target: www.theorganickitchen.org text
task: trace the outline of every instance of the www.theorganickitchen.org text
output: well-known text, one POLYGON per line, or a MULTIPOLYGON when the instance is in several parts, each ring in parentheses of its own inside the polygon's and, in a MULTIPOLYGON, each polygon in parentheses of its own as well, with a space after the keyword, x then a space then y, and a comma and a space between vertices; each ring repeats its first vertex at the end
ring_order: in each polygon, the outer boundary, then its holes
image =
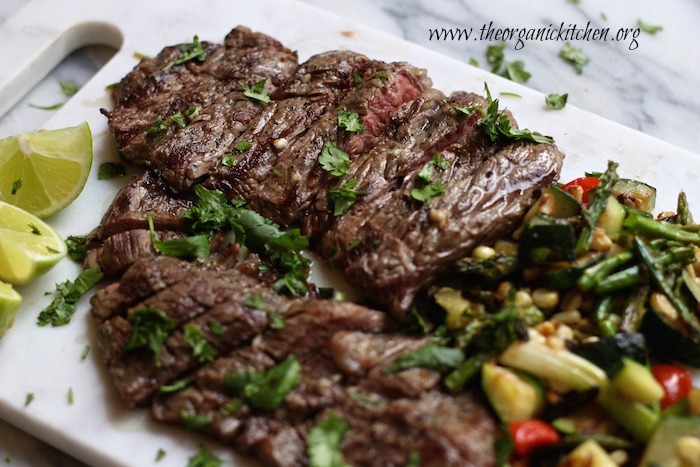
POLYGON ((591 22, 587 23, 585 27, 580 27, 575 23, 562 22, 558 25, 550 24, 546 27, 530 28, 525 27, 505 28, 497 28, 490 22, 477 29, 472 27, 466 28, 442 28, 428 29, 429 35, 429 40, 446 41, 465 41, 469 40, 511 42, 515 42, 514 47, 516 51, 522 49, 527 41, 616 41, 626 43, 629 50, 634 50, 638 48, 637 38, 641 32, 641 28, 620 28, 616 29, 591 27, 591 22))

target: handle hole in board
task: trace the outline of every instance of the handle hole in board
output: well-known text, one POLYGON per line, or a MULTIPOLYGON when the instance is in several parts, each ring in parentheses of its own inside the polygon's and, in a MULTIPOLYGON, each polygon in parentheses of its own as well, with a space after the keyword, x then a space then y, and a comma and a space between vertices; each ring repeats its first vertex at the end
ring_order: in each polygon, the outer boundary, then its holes
POLYGON ((48 107, 67 102, 71 97, 64 94, 59 83, 63 81, 72 81, 79 89, 93 77, 119 50, 124 39, 118 29, 109 24, 97 22, 88 22, 73 27, 60 36, 42 55, 34 73, 24 81, 32 80, 37 84, 23 84, 30 87, 18 95, 19 99, 4 115, 0 115, 0 139, 21 132, 41 128, 60 108, 52 110, 42 110, 34 106, 48 107))

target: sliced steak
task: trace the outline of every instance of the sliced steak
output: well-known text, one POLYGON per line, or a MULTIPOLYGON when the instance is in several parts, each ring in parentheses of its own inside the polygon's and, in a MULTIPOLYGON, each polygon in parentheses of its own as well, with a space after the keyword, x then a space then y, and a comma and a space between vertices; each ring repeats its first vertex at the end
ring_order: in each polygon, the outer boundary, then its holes
MULTIPOLYGON (((291 300, 275 293, 263 282, 233 269, 221 271, 189 267, 186 276, 170 276, 167 281, 155 280, 156 286, 146 287, 143 291, 152 293, 141 301, 121 300, 130 288, 129 281, 147 276, 154 277, 153 273, 144 271, 144 266, 135 264, 136 272, 127 271, 119 285, 93 298, 93 314, 98 320, 98 340, 118 392, 128 405, 137 405, 146 401, 160 386, 169 382, 185 371, 204 362, 194 352, 184 333, 189 328, 201 336, 214 353, 224 352, 252 339, 268 326, 268 312, 285 314, 291 300), (159 310, 171 320, 174 326, 157 359, 148 349, 129 351, 128 346, 134 331, 131 314, 144 308, 159 310)), ((167 275, 171 264, 164 262, 160 276, 167 275)))
POLYGON ((445 192, 424 204, 412 197, 412 190, 423 187, 427 182, 419 177, 420 171, 430 158, 398 180, 384 181, 385 189, 366 190, 369 194, 355 203, 347 214, 337 219, 322 237, 321 251, 334 254, 333 260, 344 269, 345 277, 365 295, 390 311, 396 319, 402 319, 418 291, 432 282, 457 259, 469 253, 475 246, 505 234, 514 228, 544 188, 557 180, 564 156, 554 145, 525 142, 492 143, 473 118, 461 118, 465 125, 458 130, 459 138, 452 135, 434 145, 427 153, 431 156, 439 152, 442 160, 450 165, 446 170, 434 166, 431 183, 443 183, 445 192))
POLYGON ((227 166, 220 163, 207 184, 224 192, 230 198, 242 198, 248 201, 250 207, 279 223, 288 224, 288 218, 296 215, 295 211, 282 213, 283 208, 279 201, 268 206, 266 190, 289 191, 288 185, 296 172, 297 182, 309 169, 304 167, 308 152, 313 152, 314 160, 321 148, 306 148, 309 138, 319 132, 322 138, 335 131, 336 125, 329 125, 329 119, 334 116, 338 101, 355 87, 354 75, 361 75, 367 69, 372 69, 378 62, 370 62, 365 56, 352 52, 345 51, 320 54, 312 57, 300 66, 295 75, 286 85, 273 94, 273 99, 258 117, 238 139, 251 143, 251 147, 238 155, 236 165, 227 166), (298 155, 293 151, 302 151, 298 155))
POLYGON ((211 421, 203 429, 242 452, 256 455, 267 465, 295 466, 308 464, 306 438, 317 422, 333 413, 349 424, 350 428, 341 446, 345 462, 351 465, 377 465, 404 466, 413 451, 420 455, 423 465, 493 465, 495 459, 491 444, 497 430, 495 421, 480 399, 468 393, 455 396, 443 392, 438 386, 439 374, 429 370, 414 369, 391 375, 385 373, 386 366, 400 355, 424 345, 428 341, 388 332, 393 326, 381 313, 358 306, 325 300, 301 304, 288 313, 285 330, 268 330, 250 347, 238 349, 191 374, 192 385, 175 393, 157 395, 152 405, 152 414, 157 420, 181 424, 184 416, 198 415, 211 421), (301 371, 296 387, 288 393, 280 407, 272 411, 252 409, 236 397, 227 386, 227 375, 248 371, 268 369, 291 353, 300 364, 301 371), (411 382, 410 388, 403 387, 401 383, 411 382), (312 337, 302 341, 304 335, 312 337))
POLYGON ((223 45, 201 42, 205 55, 203 60, 196 58, 181 64, 173 64, 179 59, 187 45, 167 47, 153 59, 145 59, 117 85, 114 91, 115 107, 112 111, 103 110, 122 157, 129 162, 159 169, 172 190, 182 191, 208 173, 213 164, 227 152, 232 142, 244 131, 248 124, 263 108, 262 104, 244 95, 242 85, 251 86, 262 79, 266 80, 265 89, 271 93, 297 69, 297 55, 268 36, 239 26, 228 34, 223 45), (172 117, 178 114, 186 120, 179 123, 172 117), (160 123, 160 129, 149 131, 160 123))

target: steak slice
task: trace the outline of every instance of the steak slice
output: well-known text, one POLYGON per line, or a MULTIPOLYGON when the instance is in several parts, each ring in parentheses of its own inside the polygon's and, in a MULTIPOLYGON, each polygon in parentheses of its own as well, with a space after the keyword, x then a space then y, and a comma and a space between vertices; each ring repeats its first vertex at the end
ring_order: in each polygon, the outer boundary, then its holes
POLYGON ((398 356, 426 344, 429 340, 391 333, 394 326, 383 314, 360 306, 327 300, 320 300, 296 305, 286 316, 286 327, 282 330, 267 329, 252 346, 240 348, 193 372, 189 386, 174 393, 156 395, 150 411, 156 420, 179 424, 188 416, 198 416, 210 421, 202 429, 244 453, 253 454, 267 465, 295 466, 308 464, 306 438, 317 423, 332 413, 346 421, 350 428, 341 446, 345 462, 351 465, 377 465, 404 466, 413 450, 421 456, 421 465, 464 465, 487 466, 495 462, 491 442, 497 431, 496 423, 481 399, 470 393, 453 396, 442 391, 438 386, 439 374, 427 369, 412 369, 391 375, 385 374, 386 367, 398 356), (269 369, 291 353, 300 364, 301 370, 296 387, 288 393, 279 408, 269 411, 251 408, 235 396, 227 385, 228 377, 241 372, 269 369))
POLYGON ((181 64, 174 64, 188 45, 167 47, 154 58, 144 60, 116 86, 114 91, 115 108, 111 111, 103 110, 121 155, 126 161, 158 169, 173 190, 182 191, 207 174, 214 163, 227 152, 232 142, 244 131, 248 124, 263 108, 262 104, 244 95, 242 85, 250 86, 265 79, 265 90, 272 92, 292 75, 298 66, 296 54, 268 36, 243 27, 237 27, 228 34, 223 45, 206 42, 200 43, 206 55, 202 61, 197 58, 181 64), (177 123, 176 114, 186 119, 177 123))
POLYGON ((162 261, 159 268, 149 267, 142 262, 134 265, 123 277, 119 285, 93 297, 93 315, 98 322, 98 341, 118 392, 127 405, 137 405, 147 401, 160 386, 168 383, 182 373, 208 360, 194 352, 186 334, 191 331, 199 335, 214 354, 232 349, 261 333, 269 325, 268 312, 285 313, 291 302, 287 297, 276 294, 262 281, 233 269, 225 270, 213 270, 188 266, 180 260, 184 274, 173 274, 170 269, 175 265, 170 261, 162 261), (157 358, 148 349, 130 350, 129 346, 134 330, 133 313, 145 309, 154 309, 166 315, 174 325, 157 358), (143 300, 135 301, 127 291, 138 289, 143 300), (145 278, 150 279, 150 285, 130 284, 132 280, 145 278))
POLYGON ((308 139, 320 131, 325 135, 335 130, 335 125, 331 128, 328 123, 329 115, 334 115, 338 101, 355 87, 354 75, 362 75, 366 69, 376 67, 378 62, 371 62, 363 55, 347 51, 339 51, 315 55, 301 65, 292 79, 272 95, 272 100, 258 117, 237 140, 251 143, 251 147, 238 155, 236 165, 227 166, 220 162, 207 184, 222 191, 230 198, 244 198, 251 208, 281 224, 285 225, 289 223, 288 219, 296 214, 294 210, 283 213, 279 202, 268 205, 265 191, 278 184, 276 191, 289 191, 290 177, 299 180, 308 170, 303 163, 308 152, 315 151, 314 156, 321 150, 306 147, 308 139), (298 156, 294 151, 302 151, 298 156))
MULTIPOLYGON (((461 118, 463 126, 424 152, 428 157, 403 177, 390 180, 370 176, 371 184, 365 181, 357 187, 367 187, 368 195, 356 202, 347 214, 338 218, 322 236, 320 251, 334 254, 333 259, 343 270, 346 278, 366 296, 391 312, 400 321, 419 290, 432 282, 457 259, 467 254, 476 246, 505 234, 514 228, 544 188, 557 180, 564 156, 554 145, 525 142, 492 143, 480 127, 475 126, 476 115, 469 118, 461 118), (420 177, 420 171, 437 152, 449 169, 432 168, 431 183, 442 183, 445 188, 443 193, 424 204, 412 197, 412 190, 422 188, 427 182, 420 177)), ((452 97, 453 105, 462 106, 463 100, 473 100, 467 95, 452 97)))

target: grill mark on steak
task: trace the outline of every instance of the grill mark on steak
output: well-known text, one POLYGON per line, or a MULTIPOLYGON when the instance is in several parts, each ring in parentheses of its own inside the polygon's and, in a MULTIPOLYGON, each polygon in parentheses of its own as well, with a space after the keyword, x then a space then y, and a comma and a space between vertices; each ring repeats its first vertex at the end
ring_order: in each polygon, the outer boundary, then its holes
POLYGON ((168 65, 178 58, 181 52, 178 46, 167 47, 153 59, 144 59, 114 90, 115 108, 111 111, 103 110, 122 157, 129 162, 156 168, 160 171, 170 187, 176 191, 183 191, 209 172, 214 163, 219 160, 236 138, 262 109, 262 105, 244 96, 241 84, 249 85, 266 78, 266 89, 272 92, 297 69, 297 55, 268 36, 240 26, 227 35, 224 45, 202 42, 207 53, 205 61, 194 60, 167 69, 168 65), (196 113, 183 129, 169 119, 179 111, 184 115, 191 106, 196 106, 196 113), (149 135, 148 131, 158 119, 168 123, 168 130, 163 135, 149 135))

